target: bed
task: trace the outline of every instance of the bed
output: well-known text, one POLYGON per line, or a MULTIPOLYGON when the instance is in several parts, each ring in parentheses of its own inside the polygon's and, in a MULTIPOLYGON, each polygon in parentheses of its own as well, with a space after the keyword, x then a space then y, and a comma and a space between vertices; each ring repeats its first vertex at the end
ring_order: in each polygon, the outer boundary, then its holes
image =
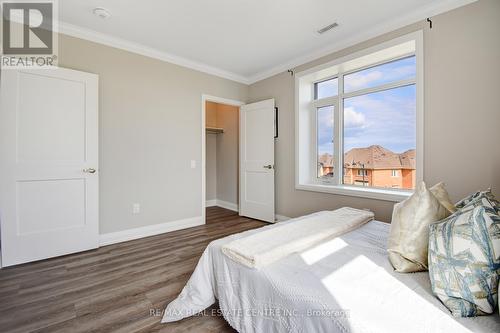
MULTIPOLYGON (((323 242, 300 253, 293 254, 259 270, 247 267, 230 259, 221 252, 222 246, 236 239, 260 232, 262 228, 237 234, 211 242, 204 252, 192 276, 178 298, 167 306, 162 322, 176 321, 202 311, 218 300, 221 313, 230 325, 239 332, 455 332, 500 332, 500 319, 498 314, 473 318, 454 318, 432 293, 427 272, 407 274, 395 273, 388 260, 385 247, 390 225, 377 221, 372 221, 344 235, 323 242)), ((263 228, 275 228, 275 224, 263 228)))

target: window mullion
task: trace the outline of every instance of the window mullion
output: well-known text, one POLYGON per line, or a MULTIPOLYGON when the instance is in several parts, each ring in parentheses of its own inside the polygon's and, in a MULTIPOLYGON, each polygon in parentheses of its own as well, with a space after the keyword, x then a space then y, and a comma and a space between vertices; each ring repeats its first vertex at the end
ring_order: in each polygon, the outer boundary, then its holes
POLYGON ((321 108, 321 107, 333 105, 337 99, 337 96, 332 96, 334 97, 328 97, 321 99, 312 101, 312 105, 317 108, 321 108))
POLYGON ((309 162, 311 162, 310 169, 311 171, 309 177, 311 179, 314 181, 317 179, 318 165, 318 112, 317 108, 313 105, 311 105, 310 114, 312 118, 311 123, 313 127, 313 131, 311 131, 311 148, 310 146, 311 151, 314 155, 309 162))
POLYGON ((344 77, 343 73, 339 73, 338 80, 338 97, 335 104, 334 111, 334 159, 335 163, 334 170, 334 178, 333 180, 335 185, 339 185, 343 183, 342 181, 343 177, 343 136, 343 81, 344 77))
POLYGON ((360 96, 389 90, 403 87, 416 84, 416 80, 414 79, 404 79, 406 80, 402 80, 389 83, 373 87, 363 89, 343 94, 343 98, 348 98, 360 96))

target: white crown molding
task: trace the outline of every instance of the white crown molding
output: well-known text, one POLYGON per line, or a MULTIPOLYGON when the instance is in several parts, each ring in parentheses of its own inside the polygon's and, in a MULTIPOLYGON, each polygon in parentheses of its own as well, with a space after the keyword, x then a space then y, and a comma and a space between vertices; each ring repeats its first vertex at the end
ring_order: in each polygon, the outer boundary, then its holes
POLYGON ((333 53, 347 48, 368 40, 396 30, 425 19, 457 8, 478 1, 476 0, 450 0, 434 4, 421 9, 421 10, 410 13, 407 15, 398 17, 392 20, 387 21, 374 27, 369 30, 359 33, 351 37, 335 42, 334 46, 330 45, 322 49, 314 51, 310 53, 256 74, 249 77, 248 81, 252 84, 288 70, 289 69, 302 65, 333 53))
POLYGON ((99 32, 60 21, 59 24, 59 33, 83 39, 117 48, 138 54, 163 61, 191 69, 244 84, 249 84, 248 78, 238 74, 208 65, 179 56, 168 53, 140 44, 99 32))
POLYGON ((104 246, 136 239, 153 236, 164 233, 193 227, 203 225, 204 222, 201 216, 197 217, 174 221, 142 227, 104 234, 99 235, 99 246, 104 246))
POLYGON ((248 77, 179 56, 165 52, 133 42, 89 29, 70 24, 66 22, 59 22, 59 32, 64 34, 117 48, 163 61, 248 85, 255 83, 290 69, 317 59, 370 39, 398 29, 429 17, 434 16, 477 1, 478 0, 447 0, 447 1, 436 3, 425 7, 420 10, 389 20, 366 31, 342 40, 336 41, 334 46, 330 45, 329 46, 294 59, 285 63, 257 73, 248 77))

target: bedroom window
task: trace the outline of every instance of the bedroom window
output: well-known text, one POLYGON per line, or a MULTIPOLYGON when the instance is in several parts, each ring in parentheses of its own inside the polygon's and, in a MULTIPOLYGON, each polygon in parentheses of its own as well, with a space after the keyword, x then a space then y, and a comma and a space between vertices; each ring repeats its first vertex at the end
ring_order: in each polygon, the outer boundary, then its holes
POLYGON ((408 197, 422 176, 422 95, 423 91, 422 72, 422 32, 417 32, 300 73, 296 74, 296 189, 345 194, 396 201, 408 197))
POLYGON ((317 108, 316 114, 317 124, 317 160, 318 168, 317 177, 324 180, 328 180, 333 178, 334 152, 333 147, 334 137, 333 139, 334 117, 334 106, 329 105, 317 108))

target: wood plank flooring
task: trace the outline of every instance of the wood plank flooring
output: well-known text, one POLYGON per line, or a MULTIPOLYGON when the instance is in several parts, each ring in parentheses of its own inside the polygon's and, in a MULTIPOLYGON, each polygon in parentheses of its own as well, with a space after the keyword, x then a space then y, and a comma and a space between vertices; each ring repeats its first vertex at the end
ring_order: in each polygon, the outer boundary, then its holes
POLYGON ((161 315, 151 315, 155 310, 162 311, 168 303, 176 297, 189 278, 202 252, 210 241, 235 233, 264 226, 263 222, 241 217, 234 212, 217 207, 207 208, 207 225, 108 246, 94 250, 12 267, 0 269, 0 332, 128 332, 235 332, 222 317, 206 315, 188 318, 176 323, 160 324, 161 315))

